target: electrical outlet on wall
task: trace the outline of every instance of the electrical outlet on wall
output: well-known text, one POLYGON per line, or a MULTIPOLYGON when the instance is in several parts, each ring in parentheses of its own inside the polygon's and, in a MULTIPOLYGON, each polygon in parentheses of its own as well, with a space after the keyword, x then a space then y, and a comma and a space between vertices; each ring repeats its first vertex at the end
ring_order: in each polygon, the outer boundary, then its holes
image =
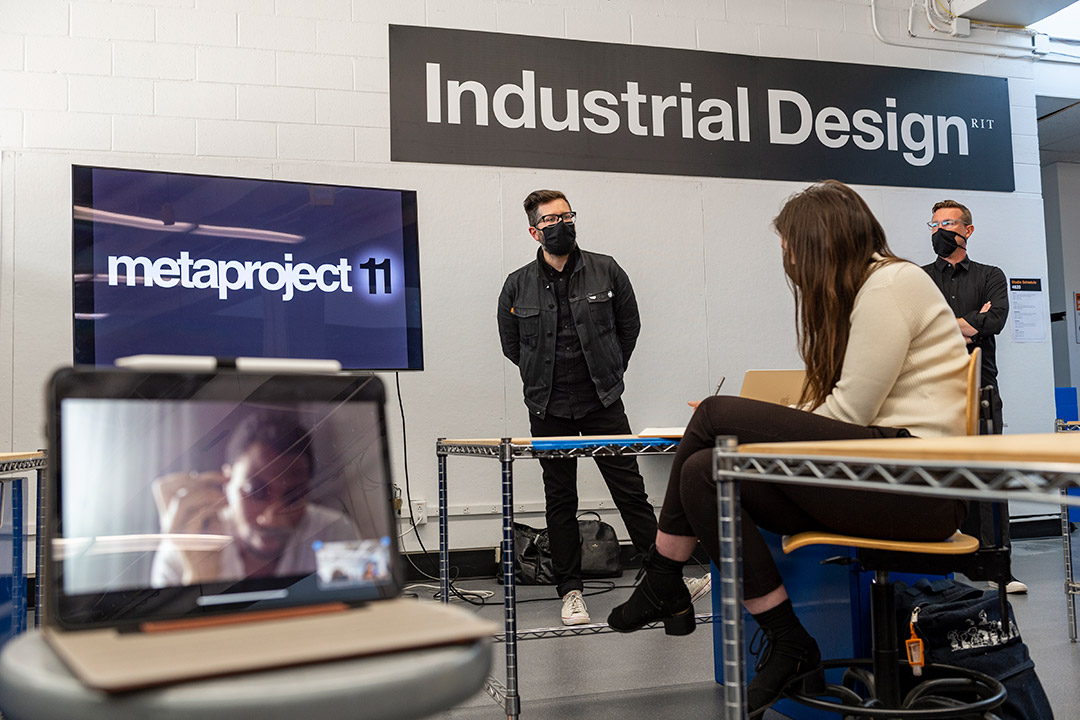
POLYGON ((427 524, 427 509, 426 500, 422 499, 415 499, 411 501, 412 515, 412 521, 417 525, 427 524))

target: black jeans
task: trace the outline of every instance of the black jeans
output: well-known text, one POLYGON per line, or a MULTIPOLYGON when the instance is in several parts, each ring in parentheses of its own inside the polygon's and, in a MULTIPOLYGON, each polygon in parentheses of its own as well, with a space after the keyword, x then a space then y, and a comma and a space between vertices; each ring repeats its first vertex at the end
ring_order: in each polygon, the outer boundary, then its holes
MULTIPOLYGON (((780 534, 792 534, 809 530, 822 530, 875 538, 937 541, 949 537, 959 526, 966 512, 966 501, 910 496, 898 494, 746 481, 740 484, 744 595, 747 600, 765 595, 782 585, 782 579, 759 528, 780 534)), ((741 443, 909 437, 905 429, 858 426, 775 404, 727 396, 714 396, 703 401, 691 419, 676 454, 659 522, 660 530, 673 535, 698 537, 713 562, 719 561, 716 488, 712 472, 715 438, 719 435, 735 435, 741 443)))
MULTIPOLYGON (((577 521, 578 501, 576 459, 540 459, 545 492, 547 525, 552 557, 553 571, 559 596, 583 588, 581 573, 581 541, 577 521)), ((655 541, 657 523, 654 510, 648 499, 634 456, 594 457, 637 552, 645 553, 655 541)), ((610 406, 576 419, 560 418, 549 415, 543 419, 530 413, 531 432, 533 437, 627 434, 631 432, 622 401, 618 400, 610 406)))

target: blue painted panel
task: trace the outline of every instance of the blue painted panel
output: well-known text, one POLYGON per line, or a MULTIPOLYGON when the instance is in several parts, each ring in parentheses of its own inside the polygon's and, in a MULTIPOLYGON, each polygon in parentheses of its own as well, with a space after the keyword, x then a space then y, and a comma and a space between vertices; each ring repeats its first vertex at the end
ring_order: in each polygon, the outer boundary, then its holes
MULTIPOLYGON (((821 565, 821 561, 838 556, 851 556, 851 550, 842 547, 816 546, 801 549, 787 556, 780 548, 780 537, 763 531, 775 558, 786 588, 802 623, 817 641, 824 658, 854 657, 854 629, 862 622, 857 612, 857 585, 853 580, 854 574, 848 565, 821 565)), ((786 700, 774 705, 775 710, 796 720, 835 720, 837 715, 814 710, 786 700)), ((721 624, 714 623, 714 674, 718 684, 723 682, 721 624)), ((758 625, 748 613, 744 613, 747 644, 758 625)), ((753 677, 754 659, 747 650, 747 680, 753 677)), ((842 670, 829 671, 828 682, 840 683, 842 670)), ((719 592, 713 592, 713 613, 719 615, 719 592)), ((719 588, 719 577, 713 567, 714 588, 719 588)))
POLYGON ((26 578, 23 566, 23 558, 22 497, 24 482, 22 478, 6 479, 0 485, 3 512, 0 516, 0 645, 26 629, 26 578))
POLYGON ((1076 387, 1057 387, 1055 391, 1056 418, 1067 422, 1080 420, 1080 412, 1078 412, 1078 399, 1076 387))
POLYGON ((654 437, 638 437, 621 440, 614 440, 609 437, 600 437, 596 439, 591 439, 586 436, 567 439, 557 440, 533 439, 531 445, 536 450, 567 450, 605 446, 622 446, 637 445, 660 446, 672 445, 676 441, 669 439, 654 437))

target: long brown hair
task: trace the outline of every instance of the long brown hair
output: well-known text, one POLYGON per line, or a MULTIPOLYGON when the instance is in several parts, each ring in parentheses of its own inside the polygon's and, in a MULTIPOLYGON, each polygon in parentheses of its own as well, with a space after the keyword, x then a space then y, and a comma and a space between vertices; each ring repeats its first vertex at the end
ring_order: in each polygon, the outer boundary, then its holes
POLYGON ((800 354, 806 366, 806 378, 799 403, 815 408, 823 403, 839 380, 850 331, 850 318, 856 295, 871 271, 872 253, 879 253, 888 263, 901 260, 888 248, 884 231, 863 199, 851 188, 836 180, 827 180, 813 185, 789 198, 772 224, 784 244, 783 263, 795 301, 797 321, 797 338, 800 354))

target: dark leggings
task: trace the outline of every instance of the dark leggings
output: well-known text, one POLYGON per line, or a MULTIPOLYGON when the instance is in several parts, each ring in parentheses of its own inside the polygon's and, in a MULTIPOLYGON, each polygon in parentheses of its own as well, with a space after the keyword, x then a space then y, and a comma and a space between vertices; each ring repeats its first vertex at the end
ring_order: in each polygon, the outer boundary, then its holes
MULTIPOLYGON (((783 585, 782 579, 759 528, 786 535, 813 529, 883 539, 938 541, 947 538, 958 528, 966 513, 966 501, 921 497, 890 493, 744 481, 740 484, 744 596, 747 600, 763 596, 783 585)), ((712 475, 714 440, 719 435, 735 435, 740 443, 881 438, 891 438, 910 435, 903 429, 858 426, 775 404, 727 396, 714 396, 703 401, 692 417, 675 456, 659 522, 659 530, 675 536, 697 536, 713 562, 719 561, 716 486, 712 475)))

